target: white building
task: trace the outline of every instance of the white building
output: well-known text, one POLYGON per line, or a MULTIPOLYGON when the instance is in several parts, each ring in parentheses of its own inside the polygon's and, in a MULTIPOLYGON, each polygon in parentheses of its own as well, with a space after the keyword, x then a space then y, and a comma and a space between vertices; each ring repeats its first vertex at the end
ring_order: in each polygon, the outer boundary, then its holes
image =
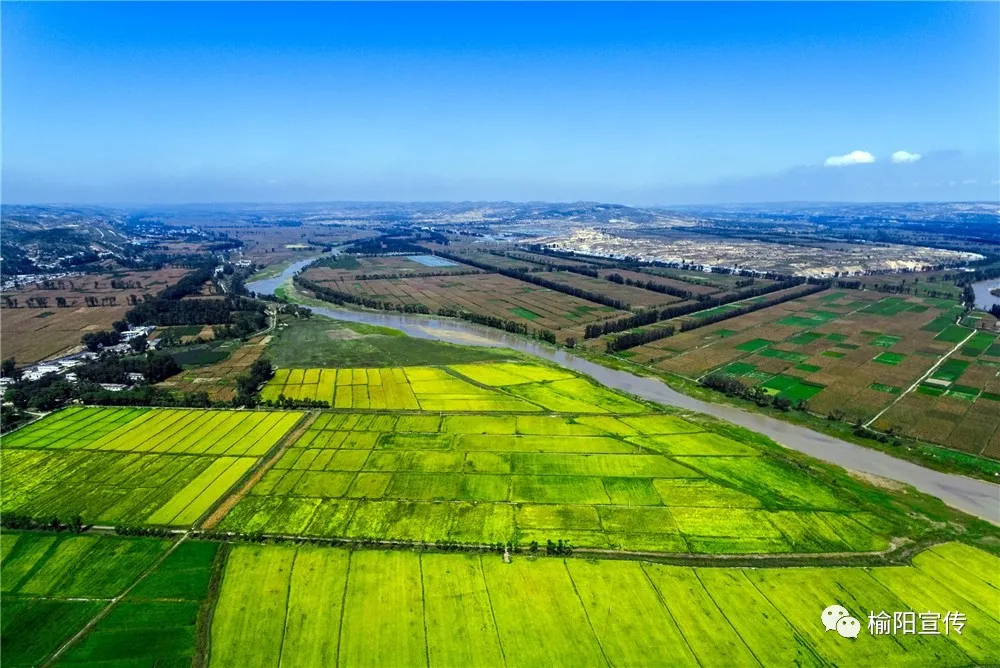
POLYGON ((143 326, 141 327, 132 328, 121 333, 121 336, 124 341, 129 341, 140 336, 148 336, 151 332, 155 330, 155 326, 143 326))
POLYGON ((125 390, 127 386, 123 384, 105 383, 101 383, 100 386, 103 389, 116 392, 125 390))

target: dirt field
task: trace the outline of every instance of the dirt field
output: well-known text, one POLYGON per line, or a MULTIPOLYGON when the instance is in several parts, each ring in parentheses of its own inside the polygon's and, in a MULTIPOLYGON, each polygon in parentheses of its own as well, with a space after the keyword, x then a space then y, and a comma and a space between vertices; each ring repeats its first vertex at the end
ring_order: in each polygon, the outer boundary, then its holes
POLYGON ((625 313, 578 298, 496 274, 481 274, 450 277, 446 276, 408 279, 344 280, 322 281, 311 268, 304 276, 310 280, 316 280, 334 289, 403 304, 425 304, 433 313, 446 306, 521 322, 533 328, 546 328, 570 336, 578 335, 571 332, 590 322, 625 315, 625 313))
POLYGON ((677 297, 636 287, 614 283, 602 278, 596 278, 569 272, 549 272, 544 275, 548 279, 585 290, 599 293, 623 301, 628 304, 634 309, 668 305, 682 300, 677 297))
POLYGON ((0 313, 0 343, 3 358, 14 357, 19 365, 28 364, 71 352, 79 347, 81 336, 87 332, 110 328, 113 322, 120 320, 129 308, 129 297, 133 295, 140 299, 143 294, 156 294, 188 273, 188 269, 167 268, 155 271, 78 276, 51 281, 51 289, 36 284, 2 294, 3 309, 0 313), (65 307, 58 306, 58 299, 65 299, 65 307), (37 306, 40 300, 47 302, 44 307, 37 306), (14 299, 18 307, 11 308, 14 299))
POLYGON ((989 316, 961 321, 975 323, 980 329, 955 325, 962 311, 954 302, 922 297, 900 297, 870 292, 829 290, 626 351, 631 360, 694 379, 717 369, 740 377, 742 382, 807 400, 812 411, 823 415, 841 411, 846 419, 868 421, 892 405, 873 426, 970 452, 1000 457, 1000 352, 994 318, 989 316), (940 362, 931 375, 912 392, 905 392, 940 362), (957 345, 974 333, 968 344, 957 345))
POLYGON ((218 363, 186 371, 158 384, 159 387, 185 392, 194 392, 205 391, 213 401, 230 401, 235 394, 235 379, 263 354, 270 339, 269 335, 260 335, 252 338, 246 343, 238 348, 226 359, 218 363))

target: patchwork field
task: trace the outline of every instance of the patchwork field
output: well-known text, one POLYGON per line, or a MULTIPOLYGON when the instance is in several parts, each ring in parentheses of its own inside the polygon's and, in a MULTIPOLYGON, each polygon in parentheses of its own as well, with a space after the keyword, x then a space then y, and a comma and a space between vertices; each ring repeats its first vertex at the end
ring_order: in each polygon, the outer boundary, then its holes
MULTIPOLYGON (((434 262, 447 262, 445 269, 476 275, 454 276, 406 276, 414 259, 401 257, 373 258, 340 257, 332 266, 314 266, 307 269, 302 277, 330 289, 396 306, 423 305, 433 314, 443 309, 456 309, 516 322, 532 329, 550 329, 561 342, 571 337, 582 340, 586 324, 623 316, 626 312, 612 307, 632 311, 669 305, 699 296, 721 296, 749 287, 768 287, 774 281, 691 271, 646 267, 639 269, 614 261, 571 259, 511 249, 488 252, 472 246, 439 246, 428 244, 429 249, 451 255, 458 262, 433 255, 424 256, 434 262), (530 281, 540 279, 565 287, 543 288, 530 281), (688 295, 666 294, 675 290, 684 291, 688 295), (597 272, 593 276, 581 272, 597 272)), ((603 347, 603 343, 587 340, 583 345, 603 347)), ((719 310, 728 310, 736 307, 723 305, 719 310)))
POLYGON ((225 411, 72 407, 5 436, 0 456, 6 477, 0 497, 0 510, 36 517, 83 517, 85 522, 120 525, 192 526, 220 506, 212 525, 226 531, 349 539, 473 543, 565 541, 575 547, 674 553, 720 554, 867 552, 883 550, 911 524, 898 513, 881 512, 850 489, 832 488, 807 470, 787 463, 743 432, 719 433, 680 416, 651 413, 648 407, 562 369, 518 362, 493 362, 434 367, 280 370, 272 381, 279 392, 320 397, 320 387, 340 410, 312 414, 289 443, 282 440, 304 417, 300 412, 225 411), (260 465, 246 493, 222 501, 260 465))
POLYGON ((776 461, 755 446, 734 440, 677 417, 665 415, 602 416, 326 414, 320 415, 222 520, 219 530, 334 538, 473 543, 566 541, 577 547, 665 552, 746 553, 874 551, 886 548, 895 528, 891 520, 874 516, 849 494, 831 492, 808 474, 776 461))
POLYGON ((230 401, 236 394, 236 378, 240 375, 246 373, 249 367, 264 354, 271 335, 258 335, 238 347, 225 359, 219 362, 195 369, 185 371, 158 384, 159 387, 185 392, 206 392, 212 401, 230 401))
POLYGON ((141 300, 143 294, 156 294, 186 275, 190 270, 179 268, 166 268, 154 271, 78 276, 50 280, 47 286, 33 284, 17 290, 2 292, 3 309, 0 318, 0 331, 4 344, 4 358, 14 357, 19 365, 29 364, 65 353, 80 346, 81 337, 88 332, 111 328, 112 323, 121 319, 129 307, 129 295, 141 300), (64 300, 64 306, 59 306, 59 300, 64 300))
POLYGON ((54 516, 66 521, 79 514, 86 523, 106 524, 191 526, 217 502, 302 418, 302 413, 70 407, 3 437, 0 458, 5 480, 0 496, 1 512, 49 518, 54 516))
POLYGON ((1000 661, 1000 587, 998 558, 957 542, 939 545, 917 555, 911 565, 864 568, 692 568, 631 561, 607 561, 517 556, 508 565, 497 555, 356 551, 311 546, 227 545, 186 540, 167 556, 168 541, 89 536, 69 537, 13 533, 3 535, 3 642, 5 666, 41 665, 102 610, 107 614, 62 653, 57 663, 74 664, 114 660, 139 665, 185 665, 314 666, 761 665, 843 665, 946 666, 991 665, 1000 661), (869 618, 882 612, 909 611, 938 614, 934 634, 869 634, 869 618), (862 634, 853 642, 823 628, 821 611, 837 602, 860 621, 862 634), (950 611, 964 614, 963 627, 942 621, 950 611), (209 587, 213 565, 222 573, 220 588, 209 587))
POLYGON ((544 366, 521 363, 496 363, 451 365, 447 367, 362 368, 348 369, 279 369, 261 391, 261 401, 280 402, 281 397, 321 401, 339 409, 410 410, 458 412, 535 412, 545 410, 560 412, 595 413, 635 413, 647 410, 644 406, 568 372, 544 366))
MULTIPOLYGON (((890 406, 874 427, 979 454, 1000 457, 1000 349, 997 332, 956 325, 963 312, 954 302, 928 297, 891 297, 869 292, 829 290, 632 349, 625 354, 630 360, 694 379, 716 371, 736 376, 745 384, 797 402, 806 400, 811 411, 824 415, 839 413, 847 421, 868 421, 890 406), (919 380, 919 386, 906 393, 919 380)), ((984 316, 975 322, 982 327, 992 326, 992 316, 984 316)))

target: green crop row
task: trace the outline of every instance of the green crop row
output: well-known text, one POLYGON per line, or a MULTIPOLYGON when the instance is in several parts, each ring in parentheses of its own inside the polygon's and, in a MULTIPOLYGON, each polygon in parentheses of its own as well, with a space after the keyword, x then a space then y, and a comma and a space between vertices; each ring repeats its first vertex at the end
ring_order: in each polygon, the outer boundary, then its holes
POLYGON ((524 551, 507 564, 498 556, 348 550, 316 546, 239 546, 221 552, 217 543, 187 540, 161 561, 170 543, 162 540, 89 536, 52 536, 14 533, 0 537, 2 551, 4 663, 15 667, 40 664, 105 608, 108 613, 66 649, 59 662, 73 664, 112 661, 151 665, 189 665, 201 646, 209 665, 330 666, 530 666, 569 662, 575 665, 805 665, 992 665, 1000 661, 1000 559, 959 543, 942 544, 915 556, 911 565, 864 568, 694 568, 638 562, 528 557, 524 551), (869 616, 880 612, 962 613, 966 620, 960 632, 938 625, 938 634, 868 634, 869 616), (862 635, 853 642, 825 629, 821 612, 831 604, 843 605, 862 625, 862 635), (217 594, 209 587, 214 564, 224 568, 217 594), (110 600, 137 583, 120 602, 110 600))
MULTIPOLYGON (((398 552, 358 552, 306 547, 238 547, 233 550, 212 627, 212 665, 415 665, 536 666, 555 662, 576 665, 921 665, 954 666, 996 663, 1000 655, 995 639, 1000 627, 995 613, 1000 595, 989 583, 933 553, 917 556, 912 567, 771 569, 689 568, 627 562, 515 558, 511 565, 496 557, 398 552), (821 612, 832 603, 840 603, 867 628, 868 614, 881 611, 964 611, 968 619, 963 634, 863 636, 852 642, 823 628, 821 612), (962 586, 950 583, 953 573, 962 575, 962 586), (244 602, 254 600, 253 614, 244 602)), ((964 558, 970 553, 1000 573, 996 558, 956 545, 964 558)))

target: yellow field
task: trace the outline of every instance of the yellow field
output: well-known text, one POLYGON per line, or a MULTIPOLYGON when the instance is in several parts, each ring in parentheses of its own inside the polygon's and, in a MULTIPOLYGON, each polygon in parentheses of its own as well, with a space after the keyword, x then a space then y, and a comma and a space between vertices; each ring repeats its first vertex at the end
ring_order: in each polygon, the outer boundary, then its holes
POLYGON ((343 369, 279 369, 261 392, 261 401, 280 403, 281 397, 298 401, 319 401, 338 409, 401 410, 448 412, 511 412, 632 413, 647 412, 644 406, 564 370, 538 365, 519 363, 484 363, 434 367, 361 368, 343 369))

